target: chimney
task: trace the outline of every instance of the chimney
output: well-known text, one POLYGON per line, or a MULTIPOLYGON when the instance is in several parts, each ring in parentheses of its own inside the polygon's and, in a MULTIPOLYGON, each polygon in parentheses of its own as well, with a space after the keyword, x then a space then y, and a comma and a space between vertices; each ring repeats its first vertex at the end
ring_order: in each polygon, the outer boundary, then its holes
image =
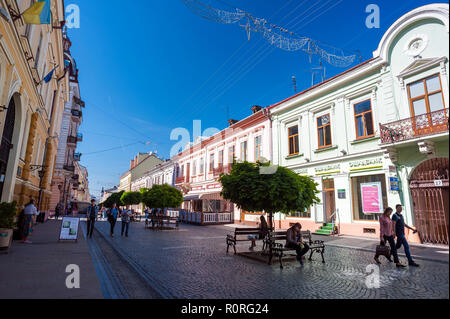
POLYGON ((228 121, 229 125, 230 126, 231 126, 239 122, 238 120, 231 119, 228 121))
POLYGON ((130 170, 134 168, 134 160, 131 160, 130 163, 130 170))
POLYGON ((254 114, 262 110, 263 108, 263 107, 256 105, 251 108, 251 109, 253 113, 254 114))

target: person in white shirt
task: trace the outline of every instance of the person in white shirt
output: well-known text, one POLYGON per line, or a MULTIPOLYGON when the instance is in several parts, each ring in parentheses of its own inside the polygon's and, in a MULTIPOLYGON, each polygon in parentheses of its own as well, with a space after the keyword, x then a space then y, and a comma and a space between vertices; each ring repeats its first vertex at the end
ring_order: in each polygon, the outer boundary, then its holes
POLYGON ((29 244, 33 243, 28 239, 31 234, 32 234, 33 230, 34 223, 34 219, 38 214, 37 210, 35 206, 35 202, 33 199, 25 206, 24 211, 24 223, 22 227, 22 237, 23 243, 29 244))

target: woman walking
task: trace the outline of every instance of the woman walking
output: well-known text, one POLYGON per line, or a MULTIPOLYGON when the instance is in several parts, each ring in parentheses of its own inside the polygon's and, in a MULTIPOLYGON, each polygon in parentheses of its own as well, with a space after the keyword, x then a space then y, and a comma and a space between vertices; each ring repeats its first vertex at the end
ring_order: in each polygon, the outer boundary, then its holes
POLYGON ((35 202, 33 199, 25 206, 24 211, 24 221, 22 227, 22 237, 23 243, 29 244, 33 243, 28 239, 31 234, 32 234, 33 230, 34 223, 34 219, 37 214, 37 210, 35 206, 34 207, 35 202))
MULTIPOLYGON (((388 241, 391 248, 391 253, 394 257, 394 261, 397 267, 407 267, 400 263, 398 256, 395 242, 394 237, 394 229, 392 221, 390 217, 393 211, 389 206, 380 217, 379 221, 380 223, 380 235, 381 245, 384 246, 388 241)), ((377 252, 374 258, 377 264, 382 264, 379 260, 379 255, 377 252)), ((391 262, 393 261, 390 258, 387 259, 391 262)))

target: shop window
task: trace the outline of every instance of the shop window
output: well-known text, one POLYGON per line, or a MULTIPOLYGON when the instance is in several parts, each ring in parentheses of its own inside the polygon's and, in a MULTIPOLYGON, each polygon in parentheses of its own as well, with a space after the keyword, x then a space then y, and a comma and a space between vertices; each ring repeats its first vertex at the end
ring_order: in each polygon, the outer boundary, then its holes
POLYGON ((311 218, 311 208, 308 208, 306 211, 302 212, 296 212, 291 214, 290 217, 303 218, 311 218))
POLYGON ((377 184, 377 183, 381 184, 381 199, 382 203, 378 203, 381 211, 388 206, 386 184, 386 178, 384 174, 374 175, 354 177, 351 179, 352 183, 353 216, 354 220, 358 220, 377 221, 380 214, 375 214, 365 213, 364 210, 363 205, 368 206, 372 204, 366 201, 374 200, 377 201, 377 196, 371 195, 372 199, 366 195, 365 202, 363 204, 363 195, 361 189, 361 184, 368 184, 372 183, 377 184))
POLYGON ((332 146, 331 126, 330 115, 331 114, 327 114, 327 115, 322 116, 317 119, 318 134, 318 138, 319 148, 323 148, 327 147, 332 146))
POLYGON ((445 107, 444 102, 442 89, 441 84, 440 75, 435 75, 430 77, 426 78, 408 85, 408 89, 411 111, 413 117, 437 111, 442 109, 445 107))
POLYGON ((289 152, 289 156, 299 155, 299 131, 298 126, 293 126, 288 129, 289 152))
POLYGON ((357 139, 361 139, 370 137, 374 136, 374 132, 373 117, 372 109, 371 100, 367 100, 362 102, 361 102, 354 105, 355 118, 356 134, 357 139))

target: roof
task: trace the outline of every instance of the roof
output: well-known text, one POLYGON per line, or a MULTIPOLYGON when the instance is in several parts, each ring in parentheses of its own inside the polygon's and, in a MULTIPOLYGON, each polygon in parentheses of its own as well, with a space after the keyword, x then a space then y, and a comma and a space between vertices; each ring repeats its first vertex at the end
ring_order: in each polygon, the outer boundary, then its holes
POLYGON ((271 109, 293 99, 322 86, 336 79, 345 75, 350 72, 359 68, 375 60, 377 58, 372 58, 355 66, 349 69, 348 69, 341 73, 328 79, 309 88, 286 99, 280 102, 273 104, 267 108, 271 109))

